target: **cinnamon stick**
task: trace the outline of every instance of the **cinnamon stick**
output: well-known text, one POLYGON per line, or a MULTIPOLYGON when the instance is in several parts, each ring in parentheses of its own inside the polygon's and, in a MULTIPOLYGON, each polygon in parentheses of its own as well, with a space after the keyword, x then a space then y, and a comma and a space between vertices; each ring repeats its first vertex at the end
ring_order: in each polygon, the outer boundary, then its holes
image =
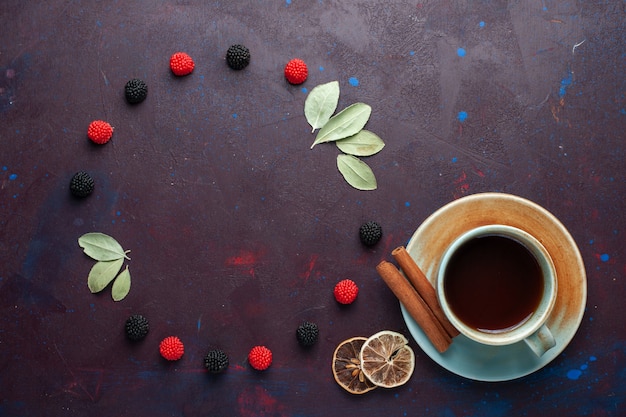
POLYGON ((403 305, 411 316, 421 328, 437 350, 441 353, 446 351, 451 343, 451 338, 417 292, 403 276, 395 265, 387 261, 383 261, 376 266, 378 273, 390 289, 403 305))
POLYGON ((459 335, 459 331, 452 325, 445 315, 439 303, 435 289, 405 248, 401 245, 392 251, 392 255, 400 267, 402 271, 425 302, 451 338, 459 335))

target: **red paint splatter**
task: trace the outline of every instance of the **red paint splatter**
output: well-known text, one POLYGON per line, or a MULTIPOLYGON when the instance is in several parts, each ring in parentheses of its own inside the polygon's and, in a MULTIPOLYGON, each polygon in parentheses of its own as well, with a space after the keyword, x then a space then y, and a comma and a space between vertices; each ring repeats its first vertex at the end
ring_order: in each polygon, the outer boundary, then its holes
POLYGON ((484 172, 478 168, 474 168, 474 171, 479 177, 484 178, 485 176, 484 172))
POLYGON ((252 266, 256 264, 260 258, 260 254, 249 251, 241 250, 238 255, 232 256, 226 259, 226 265, 231 266, 252 266))
MULTIPOLYGON (((238 371, 247 371, 247 368, 239 364, 232 364, 234 365, 230 365, 231 370, 238 371)), ((203 371, 204 373, 204 370, 203 371)))
POLYGON ((239 409, 239 415, 243 417, 266 417, 270 416, 275 417, 282 417, 288 415, 283 404, 282 404, 263 388, 258 386, 250 388, 240 393, 237 400, 239 409))
POLYGON ((98 402, 101 396, 101 389, 104 377, 104 369, 78 368, 75 372, 68 368, 68 370, 72 378, 72 380, 64 386, 63 391, 78 398, 85 398, 94 403, 98 402))
POLYGON ((240 250, 238 254, 227 258, 225 262, 226 266, 242 268, 249 275, 254 278, 255 276, 255 267, 260 260, 264 255, 260 252, 254 252, 246 250, 240 250))
POLYGON ((468 192, 470 187, 469 183, 466 182, 467 176, 467 175, 464 170, 461 175, 455 180, 454 181, 455 186, 456 184, 456 189, 453 195, 455 199, 460 197, 464 195, 468 192))
POLYGON ((304 281, 308 281, 319 257, 319 255, 315 254, 313 254, 309 259, 308 263, 307 268, 303 273, 299 274, 300 277, 304 279, 304 281))

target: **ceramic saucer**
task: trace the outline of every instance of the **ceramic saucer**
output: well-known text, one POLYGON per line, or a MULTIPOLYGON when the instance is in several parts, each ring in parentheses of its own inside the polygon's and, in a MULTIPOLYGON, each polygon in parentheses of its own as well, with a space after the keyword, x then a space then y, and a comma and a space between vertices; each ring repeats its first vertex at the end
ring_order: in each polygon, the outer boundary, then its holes
POLYGON ((539 205, 523 198, 503 193, 483 193, 463 197, 444 206, 435 212, 420 225, 407 245, 407 250, 434 286, 441 255, 454 239, 469 229, 488 224, 504 224, 523 229, 538 239, 550 254, 555 265, 558 282, 558 291, 556 303, 547 323, 556 340, 556 346, 540 357, 535 356, 523 341, 509 346, 487 346, 479 344, 461 335, 456 337, 448 350, 442 354, 435 349, 417 324, 401 305, 402 314, 414 339, 427 355, 444 368, 460 376, 479 381, 506 381, 525 376, 544 367, 562 352, 574 336, 582 320, 586 302, 587 289, 585 268, 577 245, 567 230, 557 218, 539 205))

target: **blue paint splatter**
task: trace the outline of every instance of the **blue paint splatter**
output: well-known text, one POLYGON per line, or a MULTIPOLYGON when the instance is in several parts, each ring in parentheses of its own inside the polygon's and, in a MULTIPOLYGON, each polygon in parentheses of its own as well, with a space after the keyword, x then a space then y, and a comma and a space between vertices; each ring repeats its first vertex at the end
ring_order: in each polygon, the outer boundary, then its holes
MULTIPOLYGON (((573 380, 578 380, 582 375, 584 370, 585 372, 589 367, 588 363, 585 363, 581 365, 579 369, 573 369, 568 371, 566 375, 568 379, 573 380)), ((590 356, 589 358, 589 362, 594 362, 598 359, 594 356, 590 356)))
POLYGON ((121 211, 117 211, 116 214, 116 216, 121 216, 121 211))
POLYGON ((320 66, 319 69, 320 72, 323 72, 324 71, 324 67, 322 66, 320 66))
POLYGON ((291 0, 286 0, 286 5, 289 5, 293 2, 291 0))
POLYGON ((467 112, 463 111, 460 111, 457 116, 458 120, 462 123, 466 121, 468 117, 468 116, 467 112))
POLYGON ((306 87, 302 87, 301 91, 306 94, 308 91, 306 87))
POLYGON ((456 163, 458 160, 458 158, 456 157, 454 157, 451 159, 452 163, 456 163))
POLYGON ((233 113, 232 116, 235 120, 238 116, 236 113, 233 113))
POLYGON ((570 70, 566 77, 564 77, 561 81, 561 83, 559 91, 559 95, 560 97, 564 97, 566 93, 568 88, 572 85, 573 81, 573 74, 570 70))
POLYGON ((354 77, 351 77, 349 80, 350 85, 354 86, 355 87, 359 85, 359 81, 358 78, 354 77))
POLYGON ((466 54, 466 50, 463 48, 458 48, 457 51, 457 55, 460 57, 464 57, 466 54))
POLYGON ((411 51, 409 52, 410 56, 414 56, 415 55, 415 51, 411 51))
POLYGON ((609 261, 610 257, 609 255, 605 253, 606 254, 602 254, 600 255, 600 259, 602 262, 606 262, 609 261))
POLYGON ((456 417, 456 415, 452 409, 448 408, 445 409, 441 411, 439 415, 442 417, 456 417))
POLYGON ((485 23, 484 21, 480 21, 479 23, 479 27, 483 28, 484 26, 485 28, 485 23))
POLYGON ((7 166, 3 166, 2 169, 3 171, 7 171, 8 169, 8 167, 7 166))
POLYGON ((411 203, 408 201, 405 202, 405 207, 410 207, 411 203))
POLYGON ((577 380, 582 375, 582 371, 577 369, 574 369, 567 372, 567 378, 571 380, 577 380))
POLYGON ((9 176, 9 180, 13 181, 13 180, 17 179, 18 175, 16 174, 12 174, 9 176))
POLYGON ((621 110, 620 108, 620 112, 622 115, 626 115, 626 108, 622 108, 621 110))

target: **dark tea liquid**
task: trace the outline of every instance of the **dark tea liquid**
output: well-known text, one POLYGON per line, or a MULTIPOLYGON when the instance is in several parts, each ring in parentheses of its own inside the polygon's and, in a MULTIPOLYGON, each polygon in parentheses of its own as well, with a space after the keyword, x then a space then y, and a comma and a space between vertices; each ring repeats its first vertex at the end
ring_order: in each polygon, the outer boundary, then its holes
POLYGON ((492 235, 472 239, 461 245, 450 259, 445 271, 444 292, 450 308, 459 319, 469 327, 485 332, 494 333, 502 332, 520 325, 527 320, 537 307, 543 295, 543 281, 541 269, 533 254, 519 242, 507 237, 492 235))

